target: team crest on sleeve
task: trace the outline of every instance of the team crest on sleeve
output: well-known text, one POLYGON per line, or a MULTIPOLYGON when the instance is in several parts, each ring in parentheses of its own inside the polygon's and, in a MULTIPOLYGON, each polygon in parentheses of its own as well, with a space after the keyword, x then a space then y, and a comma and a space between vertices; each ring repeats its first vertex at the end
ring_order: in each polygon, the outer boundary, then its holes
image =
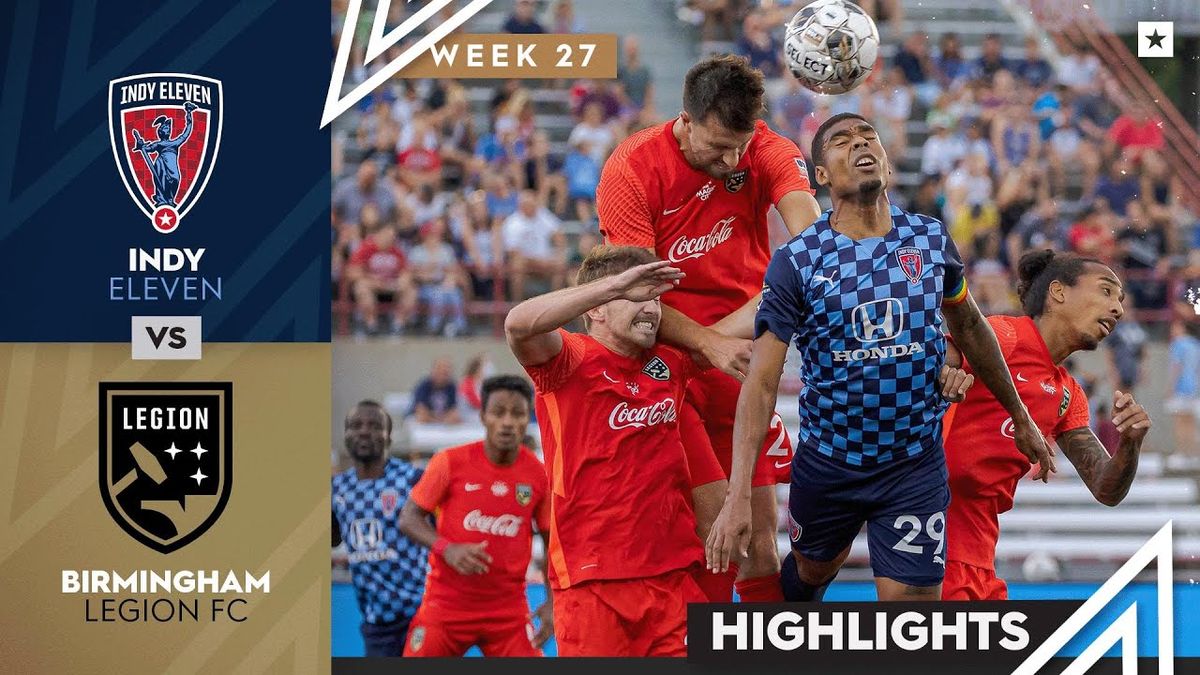
POLYGON ((727 176, 725 180, 725 187, 728 192, 733 193, 740 191, 747 181, 748 170, 744 169, 732 173, 727 176))
POLYGON ((896 254, 897 262, 905 276, 913 283, 919 283, 923 272, 923 256, 920 249, 913 247, 904 247, 897 249, 896 254))
POLYGON ((800 157, 795 157, 794 160, 798 170, 800 174, 806 178, 808 177, 808 172, 806 163, 804 159, 800 157))
POLYGON ((517 483, 515 491, 515 496, 517 503, 521 506, 528 506, 532 500, 533 493, 531 484, 527 484, 517 483))
POLYGON ((110 140, 117 167, 127 191, 137 206, 150 220, 156 231, 165 234, 173 232, 198 200, 207 184, 219 151, 223 112, 222 84, 218 80, 189 74, 156 73, 131 76, 110 81, 109 91, 109 122, 110 140))
POLYGON ((380 508, 385 517, 391 518, 396 513, 398 504, 399 496, 398 491, 393 488, 386 488, 380 494, 380 508))
POLYGON ((652 378, 659 381, 667 381, 670 377, 670 370, 666 363, 659 357, 655 356, 643 367, 642 372, 652 378))

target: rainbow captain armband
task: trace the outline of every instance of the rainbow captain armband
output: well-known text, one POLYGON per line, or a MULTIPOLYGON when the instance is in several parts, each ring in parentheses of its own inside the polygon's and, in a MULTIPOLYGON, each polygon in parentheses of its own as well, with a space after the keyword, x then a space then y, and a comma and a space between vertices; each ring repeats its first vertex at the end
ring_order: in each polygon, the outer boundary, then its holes
POLYGON ((965 277, 962 277, 953 291, 949 292, 944 295, 943 304, 956 304, 961 302, 967 297, 967 286, 965 277))

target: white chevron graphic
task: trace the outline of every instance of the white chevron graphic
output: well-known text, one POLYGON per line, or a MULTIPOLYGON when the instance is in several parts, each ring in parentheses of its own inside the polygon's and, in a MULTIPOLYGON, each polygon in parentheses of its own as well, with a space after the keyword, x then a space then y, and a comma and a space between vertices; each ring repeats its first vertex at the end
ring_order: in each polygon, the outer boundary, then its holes
MULTIPOLYGON (((490 4, 494 0, 474 0, 460 9, 446 21, 435 28, 366 80, 344 96, 341 95, 361 6, 363 0, 350 0, 343 27, 320 127, 324 127, 449 34, 490 4)), ((384 34, 385 22, 390 10, 391 0, 379 0, 368 43, 365 50, 363 65, 367 65, 380 56, 419 26, 452 2, 452 0, 432 0, 391 32, 384 34)))

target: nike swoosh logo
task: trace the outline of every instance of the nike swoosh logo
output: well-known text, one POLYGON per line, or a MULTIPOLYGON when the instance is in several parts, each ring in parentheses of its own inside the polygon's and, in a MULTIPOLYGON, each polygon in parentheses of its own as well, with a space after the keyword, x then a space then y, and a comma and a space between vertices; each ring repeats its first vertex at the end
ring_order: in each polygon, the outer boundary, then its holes
POLYGON ((775 468, 778 469, 784 468, 791 465, 792 463, 789 459, 788 461, 782 462, 783 463, 777 462, 775 464, 775 468))
POLYGON ((673 209, 664 210, 662 215, 667 216, 665 215, 670 215, 684 208, 685 204, 673 209))
POLYGON ((619 381, 610 377, 605 370, 604 372, 603 370, 602 374, 604 378, 613 383, 618 383, 619 381))
POLYGON ((1022 374, 1018 372, 1016 379, 1021 382, 1026 382, 1029 381, 1025 378, 1024 378, 1022 374))

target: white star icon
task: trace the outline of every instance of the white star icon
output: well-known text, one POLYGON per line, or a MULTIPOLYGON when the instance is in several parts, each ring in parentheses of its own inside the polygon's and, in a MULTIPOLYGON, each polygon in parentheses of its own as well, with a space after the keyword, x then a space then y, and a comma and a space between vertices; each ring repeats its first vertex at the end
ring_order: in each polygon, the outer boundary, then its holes
POLYGON ((171 217, 169 213, 165 212, 158 218, 161 224, 164 228, 171 226, 171 217))
POLYGON ((197 446, 193 449, 189 451, 193 453, 197 456, 199 460, 203 454, 209 450, 203 448, 198 441, 197 446))
POLYGON ((183 451, 176 447, 173 442, 172 445, 167 449, 164 452, 170 455, 172 461, 178 453, 183 451))
POLYGON ((205 477, 208 477, 199 470, 201 469, 197 469, 198 472, 188 477, 196 479, 198 486, 205 477))

